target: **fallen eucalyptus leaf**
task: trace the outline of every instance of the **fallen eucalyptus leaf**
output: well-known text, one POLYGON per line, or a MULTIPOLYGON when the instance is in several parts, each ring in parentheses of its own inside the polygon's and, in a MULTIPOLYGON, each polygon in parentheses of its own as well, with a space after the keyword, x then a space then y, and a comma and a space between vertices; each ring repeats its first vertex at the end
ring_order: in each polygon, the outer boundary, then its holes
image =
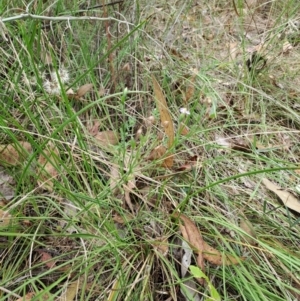
MULTIPOLYGON (((159 84, 154 76, 152 74, 152 78, 154 93, 158 109, 160 113, 161 123, 168 138, 168 149, 171 149, 173 145, 174 139, 174 127, 170 112, 169 111, 167 103, 165 97, 159 84)), ((173 155, 169 155, 164 161, 164 166, 168 168, 172 168, 174 159, 173 155)))
POLYGON ((10 224, 12 215, 10 214, 6 211, 0 209, 0 227, 3 228, 1 227, 6 227, 10 224))
MULTIPOLYGON (((197 264, 203 272, 205 268, 204 263, 204 258, 202 253, 204 249, 204 242, 200 231, 192 221, 186 216, 182 214, 177 214, 177 216, 183 223, 184 224, 179 224, 179 227, 184 238, 190 245, 193 249, 197 255, 197 256, 196 260, 197 264)), ((204 284, 204 279, 202 278, 197 278, 198 282, 202 285, 204 284)))
POLYGON ((14 166, 18 165, 24 162, 28 156, 28 155, 32 150, 30 143, 23 141, 19 141, 17 142, 9 144, 1 145, 0 146, 0 164, 5 166, 9 165, 14 166))
POLYGON ((76 96, 78 99, 85 95, 88 92, 93 88, 93 84, 84 84, 86 85, 82 85, 77 91, 76 96))
POLYGON ((119 136, 113 131, 107 130, 109 131, 105 131, 99 132, 93 137, 104 146, 113 145, 117 145, 119 142, 119 136))
POLYGON ((300 202, 294 195, 289 192, 284 190, 279 186, 278 186, 270 181, 266 178, 264 178, 263 177, 262 182, 266 187, 268 189, 276 194, 281 200, 285 206, 299 213, 300 213, 300 202))

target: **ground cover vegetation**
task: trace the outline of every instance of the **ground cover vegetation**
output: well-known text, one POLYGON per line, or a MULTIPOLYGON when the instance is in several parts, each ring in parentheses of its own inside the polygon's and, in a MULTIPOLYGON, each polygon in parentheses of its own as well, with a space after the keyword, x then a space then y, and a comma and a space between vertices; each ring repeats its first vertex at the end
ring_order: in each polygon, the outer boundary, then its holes
POLYGON ((300 197, 299 143, 300 139, 299 64, 300 21, 298 0, 283 1, 237 0, 232 1, 160 0, 39 1, 3 0, 0 4, 0 107, 0 300, 193 300, 291 301, 300 299, 300 197))

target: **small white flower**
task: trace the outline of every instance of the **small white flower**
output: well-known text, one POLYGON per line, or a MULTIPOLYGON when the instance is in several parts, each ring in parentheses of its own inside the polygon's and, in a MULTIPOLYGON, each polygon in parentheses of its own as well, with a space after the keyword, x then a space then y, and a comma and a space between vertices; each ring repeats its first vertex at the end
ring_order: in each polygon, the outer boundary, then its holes
POLYGON ((60 88, 59 83, 50 81, 48 80, 44 80, 43 85, 43 86, 45 90, 48 94, 56 95, 60 94, 61 89, 60 88))
POLYGON ((190 115, 190 111, 186 110, 188 109, 184 107, 182 108, 180 108, 180 113, 186 115, 190 115))
POLYGON ((59 83, 58 77, 56 71, 52 71, 50 74, 51 79, 53 83, 59 83))
POLYGON ((63 67, 62 67, 57 71, 55 71, 55 70, 50 73, 51 80, 55 83, 59 83, 59 78, 61 83, 66 83, 68 82, 70 78, 69 75, 68 70, 63 67))
POLYGON ((70 79, 69 74, 67 69, 63 67, 60 68, 58 74, 59 72, 60 79, 62 83, 67 83, 69 80, 70 79))

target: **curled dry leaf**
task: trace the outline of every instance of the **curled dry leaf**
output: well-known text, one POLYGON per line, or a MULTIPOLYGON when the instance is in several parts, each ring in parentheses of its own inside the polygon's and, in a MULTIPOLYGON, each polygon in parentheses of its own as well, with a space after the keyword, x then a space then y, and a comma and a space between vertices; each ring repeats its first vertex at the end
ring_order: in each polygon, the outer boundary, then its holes
POLYGON ((153 241, 151 243, 155 250, 156 250, 164 256, 166 256, 168 253, 169 247, 168 238, 166 237, 160 237, 153 241))
POLYGON ((166 149, 163 145, 160 145, 158 146, 152 150, 148 158, 148 160, 156 160, 162 158, 165 154, 167 150, 166 149))
POLYGON ((32 291, 31 293, 27 293, 25 296, 18 299, 15 301, 31 301, 35 295, 32 291))
MULTIPOLYGON (((155 77, 152 74, 152 79, 155 97, 161 120, 161 124, 162 124, 167 137, 168 137, 168 149, 171 149, 173 145, 174 139, 174 127, 170 112, 169 111, 167 103, 161 88, 155 77)), ((171 168, 173 165, 174 158, 172 154, 166 158, 163 165, 168 168, 171 168)))
POLYGON ((0 209, 0 227, 3 228, 1 227, 6 227, 10 224, 12 215, 10 214, 6 211, 0 209))
MULTIPOLYGON (((204 249, 204 241, 200 232, 200 231, 192 221, 186 216, 182 214, 176 214, 175 216, 180 218, 180 220, 184 223, 179 225, 182 234, 184 238, 191 246, 194 250, 197 255, 196 261, 199 268, 204 272, 205 270, 203 253, 202 253, 204 249)), ((204 284, 204 279, 202 278, 197 278, 198 282, 202 285, 204 284)))
POLYGON ((95 121, 93 125, 88 127, 87 129, 89 133, 93 136, 97 135, 97 134, 99 131, 100 122, 99 121, 95 121))
POLYGON ((83 85, 78 89, 76 93, 71 89, 70 88, 67 92, 67 95, 68 99, 73 100, 79 100, 81 98, 93 88, 93 85, 91 84, 86 84, 84 85, 83 85))
POLYGON ((2 145, 0 145, 0 164, 5 166, 9 165, 14 166, 18 165, 25 161, 28 156, 28 155, 32 150, 30 143, 23 141, 18 141, 18 142, 10 144, 2 145))
POLYGON ((227 255, 222 253, 209 245, 205 242, 204 243, 204 248, 203 255, 204 259, 208 261, 213 264, 220 266, 225 265, 235 265, 240 263, 245 258, 241 258, 231 255, 227 255))
POLYGON ((299 213, 300 213, 300 201, 292 194, 291 193, 284 190, 279 186, 278 186, 270 181, 266 178, 264 178, 263 177, 262 182, 266 187, 268 189, 276 194, 281 200, 285 206, 299 213))
POLYGON ((184 136, 188 135, 189 131, 189 129, 184 123, 180 123, 179 130, 179 134, 183 136, 184 136))
POLYGON ((123 213, 121 216, 119 213, 115 212, 112 217, 112 219, 114 222, 122 225, 127 223, 135 218, 134 215, 133 215, 129 213, 125 213, 127 214, 123 213))
POLYGON ((44 189, 50 191, 48 192, 53 192, 54 181, 57 177, 58 175, 58 171, 57 169, 60 164, 59 163, 59 151, 57 147, 51 142, 49 142, 46 147, 46 148, 40 156, 39 155, 38 164, 39 164, 37 169, 38 185, 44 189))
POLYGON ((202 264, 202 258, 208 261, 213 264, 218 265, 227 265, 238 264, 245 258, 240 258, 235 256, 229 255, 224 254, 207 244, 202 238, 200 231, 192 221, 187 217, 185 215, 176 213, 174 217, 178 217, 184 222, 184 226, 179 226, 183 236, 187 241, 192 246, 195 253, 198 254, 197 264, 201 270, 205 273, 204 270, 200 264, 202 264), (198 262, 199 259, 199 264, 198 262))
POLYGON ((93 88, 93 84, 84 84, 86 85, 82 85, 77 91, 76 95, 78 99, 85 95, 88 92, 93 88))
POLYGON ((102 146, 117 145, 119 141, 119 136, 113 131, 107 130, 109 131, 105 131, 99 132, 94 136, 96 140, 102 144, 102 146))
POLYGON ((199 70, 195 69, 191 71, 193 72, 193 74, 190 81, 188 86, 187 87, 184 97, 184 102, 187 107, 190 100, 193 96, 195 93, 195 82, 196 76, 199 70))
POLYGON ((48 253, 44 251, 38 250, 38 253, 42 254, 41 255, 41 261, 50 269, 56 266, 56 264, 55 260, 53 260, 52 256, 48 253))
POLYGON ((177 168, 176 171, 189 171, 198 166, 199 167, 201 167, 201 165, 202 164, 198 163, 198 156, 196 155, 191 157, 186 161, 185 162, 185 163, 177 168))

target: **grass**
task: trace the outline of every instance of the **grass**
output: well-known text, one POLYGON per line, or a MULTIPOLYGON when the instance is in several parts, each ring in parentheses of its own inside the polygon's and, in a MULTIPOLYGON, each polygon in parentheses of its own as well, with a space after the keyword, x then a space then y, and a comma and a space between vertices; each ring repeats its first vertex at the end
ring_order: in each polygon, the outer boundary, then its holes
MULTIPOLYGON (((0 40, 0 70, 1 92, 0 137, 2 146, 27 140, 33 149, 20 164, 10 165, 3 161, 0 173, 1 210, 11 215, 8 225, 0 224, 0 300, 17 300, 26 296, 30 300, 209 300, 210 288, 199 285, 191 275, 181 276, 182 236, 173 213, 179 210, 195 222, 206 242, 223 253, 246 257, 239 265, 217 266, 206 261, 204 272, 223 300, 298 300, 300 295, 299 213, 288 209, 262 183, 262 178, 266 178, 299 197, 299 109, 297 1, 276 1, 257 9, 245 6, 245 1, 235 1, 237 14, 231 2, 218 1, 196 4, 192 1, 131 1, 88 10, 81 1, 57 1, 50 5, 50 1, 33 1, 28 10, 35 15, 112 17, 124 22, 99 20, 49 21, 28 18, 6 22, 7 35, 0 40), (147 160, 154 149, 166 140, 153 94, 152 75, 157 78, 165 94, 175 128, 174 165, 170 170, 162 167, 163 157, 147 160), (252 57, 248 50, 264 38, 266 42, 257 54, 268 61, 262 70, 247 68, 247 61, 252 57), (119 136, 117 143, 98 142, 93 134, 93 125, 96 132, 113 131, 119 136), (93 88, 78 99, 75 92, 90 82, 93 88), (50 175, 42 171, 41 156, 50 162, 50 175), (44 82, 53 80, 55 76, 59 78, 55 86, 56 94, 44 82), (255 234, 239 225, 244 219, 251 224, 255 234), (187 135, 181 135, 178 130, 182 122, 188 127, 187 135), (69 80, 65 83, 61 71, 62 67, 68 70, 69 80), (294 46, 290 51, 283 51, 284 41, 294 46), (187 107, 191 115, 180 114, 181 107, 187 107), (197 295, 187 288, 187 278, 197 295), (48 190, 43 181, 53 186, 48 190)), ((1 1, 0 12, 3 19, 20 14, 27 6, 21 1, 1 1)), ((196 264, 194 253, 191 263, 196 264)))

